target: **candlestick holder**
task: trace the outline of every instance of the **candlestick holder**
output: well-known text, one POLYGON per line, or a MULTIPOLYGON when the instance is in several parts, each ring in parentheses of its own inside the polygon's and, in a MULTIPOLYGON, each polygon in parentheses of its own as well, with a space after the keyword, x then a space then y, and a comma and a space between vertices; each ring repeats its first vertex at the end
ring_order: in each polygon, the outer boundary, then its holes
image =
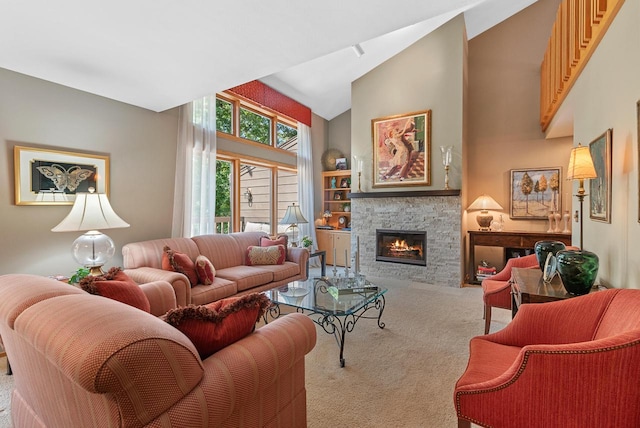
POLYGON ((569 229, 570 215, 569 211, 567 210, 566 210, 563 216, 564 222, 564 230, 561 232, 567 234, 571 232, 569 229))
POLYGON ((452 146, 440 146, 441 153, 442 157, 442 162, 445 169, 445 182, 444 189, 449 191, 449 170, 452 159, 452 146))
POLYGON ((358 192, 362 192, 361 187, 361 173, 359 170, 358 175, 358 192))
POLYGON ((445 165, 445 184, 444 188, 445 190, 449 190, 450 189, 449 186, 449 165, 445 165))

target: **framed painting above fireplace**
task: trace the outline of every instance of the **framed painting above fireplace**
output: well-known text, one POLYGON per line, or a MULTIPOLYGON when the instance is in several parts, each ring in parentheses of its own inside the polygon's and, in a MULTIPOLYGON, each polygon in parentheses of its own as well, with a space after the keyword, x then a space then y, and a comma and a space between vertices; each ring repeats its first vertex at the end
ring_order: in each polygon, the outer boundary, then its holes
POLYGON ((426 186, 431 184, 431 161, 430 157, 431 149, 431 110, 415 112, 372 119, 373 169, 373 182, 372 187, 377 188, 421 185, 426 186))

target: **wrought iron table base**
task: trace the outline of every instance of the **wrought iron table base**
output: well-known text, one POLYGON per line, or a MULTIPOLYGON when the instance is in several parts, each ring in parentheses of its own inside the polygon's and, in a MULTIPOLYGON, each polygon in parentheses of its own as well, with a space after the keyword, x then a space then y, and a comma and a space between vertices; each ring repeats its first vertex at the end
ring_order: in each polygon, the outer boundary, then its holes
MULTIPOLYGON (((341 315, 329 314, 296 307, 296 311, 307 315, 328 334, 333 334, 340 349, 339 359, 341 368, 345 366, 344 352, 344 348, 346 333, 353 331, 356 324, 360 319, 377 319, 378 328, 385 329, 385 323, 381 321, 386 302, 383 294, 366 304, 361 308, 353 313, 341 315), (378 310, 377 316, 366 316, 364 315, 371 310, 378 310)), ((275 319, 281 315, 280 306, 281 303, 274 301, 272 306, 266 311, 263 317, 266 324, 268 321, 268 317, 275 319)))

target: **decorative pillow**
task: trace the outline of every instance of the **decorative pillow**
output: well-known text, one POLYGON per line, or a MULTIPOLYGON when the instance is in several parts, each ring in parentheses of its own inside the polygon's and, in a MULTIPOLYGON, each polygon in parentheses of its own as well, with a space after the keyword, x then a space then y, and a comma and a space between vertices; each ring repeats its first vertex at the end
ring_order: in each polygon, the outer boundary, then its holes
POLYGON ((281 245, 275 245, 273 246, 262 247, 254 246, 248 246, 246 254, 246 265, 250 266, 255 265, 270 265, 283 264, 286 258, 285 246, 281 245))
POLYGON ((203 255, 199 255, 196 259, 195 264, 196 273, 200 283, 205 285, 209 285, 213 283, 215 276, 216 271, 215 268, 211 262, 207 257, 203 255))
POLYGON ((88 276, 82 279, 79 283, 80 287, 88 293, 113 299, 137 308, 149 313, 150 311, 150 304, 146 296, 137 283, 130 278, 118 267, 113 267, 106 274, 99 276, 88 276))
POLYGON ((241 339, 253 331, 256 323, 271 303, 267 296, 262 293, 253 293, 243 296, 224 299, 205 305, 190 305, 171 310, 161 317, 168 323, 178 329, 190 339, 198 351, 201 358, 204 359, 221 349, 241 339))
POLYGON ((186 254, 173 250, 166 245, 163 249, 162 264, 162 270, 173 271, 184 274, 189 280, 190 284, 192 287, 198 284, 198 277, 194 262, 186 254))
POLYGON ((283 245, 285 249, 285 257, 286 259, 288 248, 288 237, 286 234, 271 237, 263 236, 261 237, 259 242, 261 247, 271 246, 278 245, 283 245))

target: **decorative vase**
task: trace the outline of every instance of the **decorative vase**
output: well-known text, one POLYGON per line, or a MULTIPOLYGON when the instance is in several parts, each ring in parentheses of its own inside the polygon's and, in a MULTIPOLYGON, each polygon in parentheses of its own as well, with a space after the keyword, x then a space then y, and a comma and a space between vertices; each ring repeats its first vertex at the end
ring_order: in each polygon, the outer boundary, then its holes
POLYGON ((596 254, 588 251, 580 250, 566 250, 557 252, 557 270, 564 286, 568 293, 575 295, 583 295, 588 293, 593 285, 597 276, 599 265, 599 259, 596 254))
POLYGON ((544 271, 544 266, 547 259, 547 254, 551 253, 555 256, 558 252, 565 249, 566 247, 564 243, 560 241, 539 241, 535 243, 534 248, 535 254, 541 270, 544 271))
POLYGON ((553 233, 554 231, 554 219, 555 219, 553 211, 549 211, 548 217, 549 223, 549 228, 547 231, 547 233, 553 233))

